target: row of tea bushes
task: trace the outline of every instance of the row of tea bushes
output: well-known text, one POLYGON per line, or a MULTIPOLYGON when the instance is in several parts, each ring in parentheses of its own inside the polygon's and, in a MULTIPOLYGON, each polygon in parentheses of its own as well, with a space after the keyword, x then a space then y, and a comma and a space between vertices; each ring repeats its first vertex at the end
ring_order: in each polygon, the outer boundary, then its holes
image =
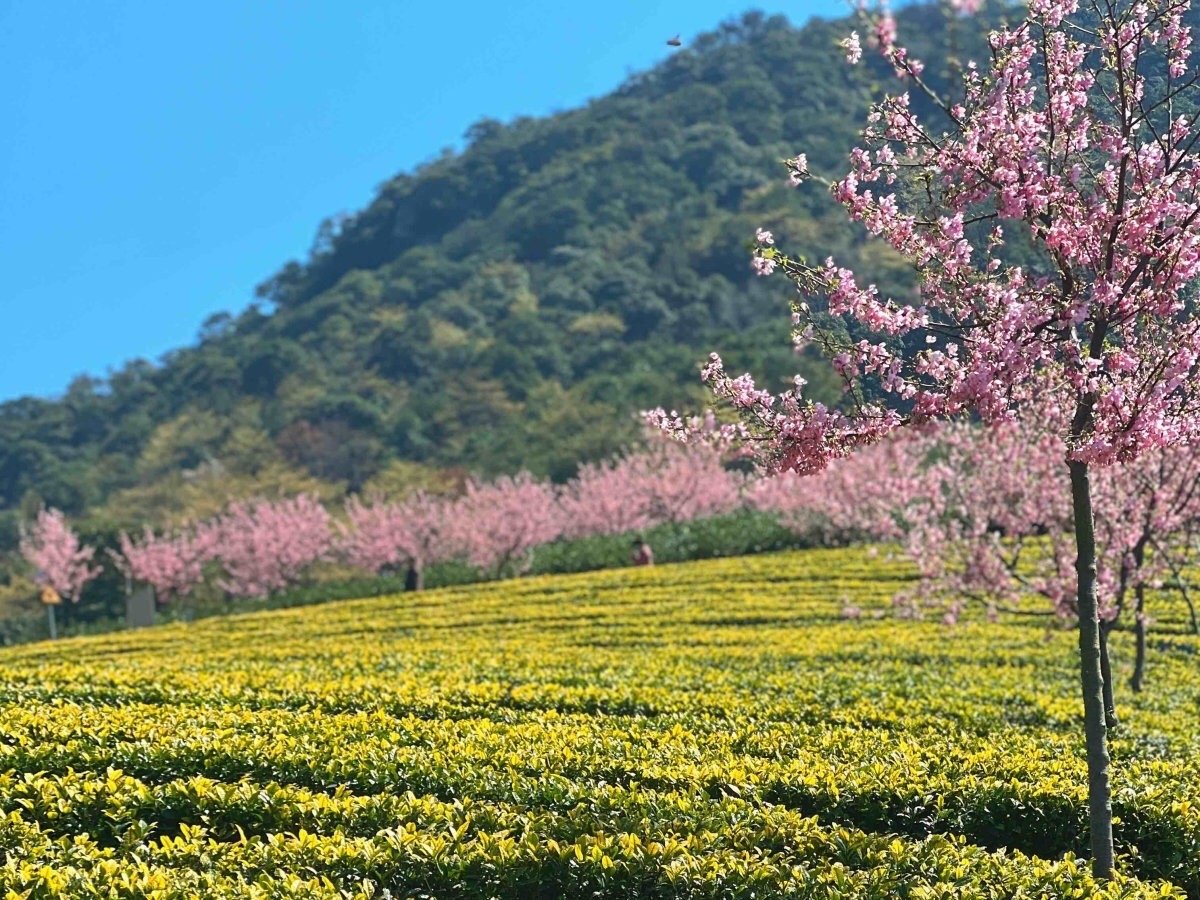
POLYGON ((744 815, 722 822, 720 832, 685 833, 655 830, 642 820, 637 831, 581 831, 598 818, 531 815, 510 823, 524 831, 476 829, 467 814, 459 825, 428 831, 411 822, 382 830, 369 837, 352 837, 338 830, 323 836, 304 830, 215 840, 204 826, 179 825, 176 834, 140 841, 136 832, 119 848, 106 847, 86 837, 53 837, 15 812, 0 821, 0 837, 11 849, 0 869, 0 885, 9 897, 36 898, 83 897, 433 897, 744 898, 939 898, 1037 897, 1120 898, 1184 897, 1178 888, 1123 879, 1099 886, 1076 860, 1045 861, 1015 854, 988 853, 959 839, 936 837, 916 842, 844 828, 822 828, 813 820, 770 811, 759 819, 744 815))

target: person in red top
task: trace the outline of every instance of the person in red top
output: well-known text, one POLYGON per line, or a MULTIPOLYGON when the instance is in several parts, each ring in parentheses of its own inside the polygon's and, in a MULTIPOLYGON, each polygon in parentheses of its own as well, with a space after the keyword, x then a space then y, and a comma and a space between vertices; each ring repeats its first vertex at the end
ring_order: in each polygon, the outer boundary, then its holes
POLYGON ((653 552, 649 544, 643 538, 638 538, 633 541, 633 548, 630 555, 630 560, 633 565, 638 566, 652 566, 654 562, 653 552))

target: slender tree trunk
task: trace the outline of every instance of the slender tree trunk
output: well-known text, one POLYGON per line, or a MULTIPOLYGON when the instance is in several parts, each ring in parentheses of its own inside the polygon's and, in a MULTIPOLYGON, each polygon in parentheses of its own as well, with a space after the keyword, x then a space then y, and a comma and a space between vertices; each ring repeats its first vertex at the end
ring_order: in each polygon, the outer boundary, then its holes
POLYGON ((1116 712, 1109 652, 1109 636, 1112 630, 1112 623, 1102 621, 1099 628, 1100 642, 1100 660, 1101 674, 1103 681, 1103 696, 1106 724, 1109 729, 1116 728, 1119 722, 1116 712))
POLYGON ((46 604, 48 619, 49 636, 51 640, 57 639, 57 633, 55 611, 55 606, 52 604, 46 604))
POLYGON ((1176 572, 1176 576, 1179 590, 1187 606, 1189 613, 1191 629, 1193 634, 1200 635, 1200 622, 1198 622, 1195 606, 1190 595, 1190 591, 1185 580, 1184 580, 1181 572, 1176 572))
POLYGON ((1077 557, 1079 642, 1088 774, 1088 796, 1090 839, 1093 874, 1099 878, 1110 878, 1114 872, 1113 823, 1109 774, 1110 760, 1107 743, 1103 677, 1101 667, 1101 634, 1096 595, 1096 550, 1088 464, 1073 460, 1068 463, 1070 471, 1077 557))
POLYGON ((1140 692, 1144 686, 1145 676, 1147 633, 1146 621, 1144 613, 1144 586, 1140 583, 1136 589, 1135 622, 1134 626, 1136 651, 1134 669, 1130 684, 1131 688, 1134 692, 1140 692))

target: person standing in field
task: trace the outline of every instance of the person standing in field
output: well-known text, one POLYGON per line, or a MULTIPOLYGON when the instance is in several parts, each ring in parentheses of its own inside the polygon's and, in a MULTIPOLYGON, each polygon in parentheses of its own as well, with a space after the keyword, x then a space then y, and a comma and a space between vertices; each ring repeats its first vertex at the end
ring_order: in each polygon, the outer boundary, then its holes
POLYGON ((649 544, 642 538, 636 538, 633 542, 633 548, 630 555, 630 560, 633 565, 638 566, 652 566, 654 562, 653 552, 649 544))
POLYGON ((408 566, 405 577, 405 590, 410 592, 422 590, 424 586, 423 571, 415 561, 411 561, 408 566))

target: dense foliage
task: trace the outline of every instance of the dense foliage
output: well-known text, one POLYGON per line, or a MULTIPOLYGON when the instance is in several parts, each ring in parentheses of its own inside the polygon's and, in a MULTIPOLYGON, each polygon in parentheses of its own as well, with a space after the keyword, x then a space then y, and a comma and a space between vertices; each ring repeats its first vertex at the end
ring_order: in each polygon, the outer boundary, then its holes
MULTIPOLYGON (((134 360, 104 379, 80 378, 57 400, 23 398, 0 406, 0 547, 15 547, 18 512, 28 520, 43 502, 75 516, 91 510, 92 529, 109 533, 215 512, 232 496, 307 491, 327 497, 363 487, 419 482, 430 473, 400 461, 493 475, 524 469, 562 481, 583 460, 601 458, 634 437, 636 410, 697 398, 696 366, 711 347, 776 384, 794 370, 777 292, 753 279, 746 244, 756 225, 768 224, 790 248, 827 252, 871 268, 882 284, 903 287, 899 267, 886 252, 862 247, 824 190, 789 188, 777 161, 802 143, 815 165, 840 166, 850 148, 870 84, 892 79, 887 67, 850 69, 840 62, 845 24, 814 21, 798 30, 781 18, 752 14, 718 29, 589 105, 542 119, 476 123, 464 148, 385 182, 368 208, 323 224, 308 261, 290 263, 262 286, 256 306, 207 322, 195 345, 169 353, 159 364, 134 360)), ((931 59, 938 41, 954 45, 956 26, 936 7, 914 7, 901 16, 931 59)), ((834 397, 830 372, 801 360, 817 396, 834 397)))
MULTIPOLYGON (((912 576, 910 567, 858 550, 822 551, 535 579, 225 619, 0 652, 0 829, 7 849, 0 886, 34 896, 298 896, 460 896, 971 898, 1200 896, 1200 811, 1190 799, 1200 778, 1194 720, 1196 637, 1173 635, 1161 655, 1169 689, 1137 698, 1116 738, 1118 841, 1128 875, 1098 889, 1077 854, 1086 847, 1086 809, 1075 729, 1078 702, 1071 634, 1027 622, 993 625, 963 620, 949 633, 940 624, 873 617, 912 576)), ((1127 671, 1130 648, 1120 643, 1114 664, 1127 671)), ((1164 629, 1184 620, 1164 611, 1164 629)))

